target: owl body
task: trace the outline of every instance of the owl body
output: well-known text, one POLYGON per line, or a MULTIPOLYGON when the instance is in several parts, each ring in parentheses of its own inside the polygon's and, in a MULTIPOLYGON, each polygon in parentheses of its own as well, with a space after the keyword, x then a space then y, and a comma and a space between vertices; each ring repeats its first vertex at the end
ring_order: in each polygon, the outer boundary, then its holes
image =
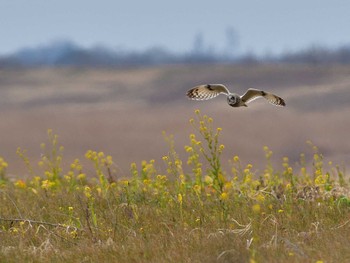
POLYGON ((235 107, 239 107, 243 106, 247 107, 247 105, 242 101, 240 96, 238 94, 230 93, 227 97, 227 101, 230 106, 235 107))
POLYGON ((247 107, 247 104, 256 99, 262 97, 266 99, 270 103, 276 106, 286 106, 285 101, 280 97, 271 93, 260 90, 250 88, 241 96, 237 94, 229 92, 228 88, 222 84, 207 84, 205 85, 200 85, 193 88, 188 91, 186 95, 191 99, 196 100, 208 100, 216 97, 221 94, 226 95, 227 97, 227 102, 230 106, 235 107, 243 107, 241 106, 247 107))

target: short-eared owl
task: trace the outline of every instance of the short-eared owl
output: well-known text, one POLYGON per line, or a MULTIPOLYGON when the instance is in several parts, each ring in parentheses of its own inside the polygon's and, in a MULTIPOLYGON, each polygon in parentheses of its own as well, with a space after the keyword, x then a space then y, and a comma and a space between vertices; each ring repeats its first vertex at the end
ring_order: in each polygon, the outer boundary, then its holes
POLYGON ((195 87, 191 89, 187 92, 187 96, 191 99, 196 100, 208 100, 216 97, 220 94, 223 94, 227 96, 227 101, 230 106, 234 107, 238 107, 243 106, 247 107, 247 103, 248 103, 260 97, 264 97, 267 101, 274 105, 279 106, 286 106, 285 101, 281 98, 271 93, 255 89, 248 89, 244 95, 240 96, 238 94, 232 93, 222 84, 207 84, 205 85, 200 85, 195 87))

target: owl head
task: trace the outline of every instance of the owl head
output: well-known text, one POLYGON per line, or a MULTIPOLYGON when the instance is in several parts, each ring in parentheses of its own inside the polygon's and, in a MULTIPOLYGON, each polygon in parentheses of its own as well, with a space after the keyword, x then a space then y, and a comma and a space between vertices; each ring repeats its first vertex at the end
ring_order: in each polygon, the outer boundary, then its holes
POLYGON ((227 101, 230 106, 234 107, 238 107, 243 106, 247 107, 247 105, 243 102, 242 101, 239 95, 235 94, 229 94, 227 97, 227 101))

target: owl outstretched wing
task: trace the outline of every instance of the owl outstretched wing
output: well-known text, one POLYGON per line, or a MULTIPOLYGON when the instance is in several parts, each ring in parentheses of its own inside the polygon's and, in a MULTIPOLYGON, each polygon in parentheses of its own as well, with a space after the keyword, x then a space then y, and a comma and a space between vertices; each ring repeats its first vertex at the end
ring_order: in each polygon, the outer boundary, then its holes
POLYGON ((276 106, 284 106, 286 105, 284 100, 280 97, 271 93, 255 89, 248 89, 245 94, 241 96, 242 101, 246 103, 252 102, 253 101, 258 98, 263 97, 270 103, 276 106))
POLYGON ((186 95, 191 99, 196 100, 206 100, 211 99, 216 97, 220 94, 226 94, 228 95, 230 93, 228 89, 222 84, 208 84, 204 85, 200 85, 193 88, 188 91, 186 95))

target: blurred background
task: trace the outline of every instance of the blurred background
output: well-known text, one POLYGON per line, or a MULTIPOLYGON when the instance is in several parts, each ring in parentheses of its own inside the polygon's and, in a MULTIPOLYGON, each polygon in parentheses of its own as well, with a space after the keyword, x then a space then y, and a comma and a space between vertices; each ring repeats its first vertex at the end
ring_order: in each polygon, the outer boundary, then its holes
POLYGON ((214 126, 223 128, 221 142, 226 146, 222 161, 228 169, 233 156, 240 155, 243 164, 252 163, 256 170, 264 170, 265 160, 263 146, 268 146, 273 152, 272 162, 278 166, 286 155, 297 169, 300 153, 306 153, 308 163, 312 163, 312 149, 305 143, 308 139, 318 146, 326 161, 332 161, 343 169, 348 166, 350 157, 350 142, 347 138, 350 130, 350 18, 348 14, 350 2, 342 1, 322 2, 314 0, 285 2, 276 0, 258 1, 185 1, 167 2, 158 0, 152 1, 47 1, 0 1, 0 132, 0 155, 9 162, 8 174, 24 177, 28 172, 16 152, 17 146, 27 150, 29 159, 36 165, 41 155, 40 142, 46 142, 47 129, 52 129, 65 149, 64 162, 67 166, 76 158, 84 159, 85 152, 90 149, 104 152, 113 156, 119 175, 128 176, 131 162, 154 159, 159 167, 165 171, 161 158, 169 152, 161 131, 174 135, 177 151, 184 161, 187 157, 183 146, 189 143, 188 135, 195 131, 188 121, 194 114, 195 108, 214 118, 214 126), (194 86, 209 83, 224 83, 234 92, 243 94, 247 88, 252 87, 276 93, 285 99, 287 108, 274 107, 262 100, 255 101, 247 108, 237 109, 229 107, 224 96, 206 102, 190 101, 185 96, 186 91, 194 86))

